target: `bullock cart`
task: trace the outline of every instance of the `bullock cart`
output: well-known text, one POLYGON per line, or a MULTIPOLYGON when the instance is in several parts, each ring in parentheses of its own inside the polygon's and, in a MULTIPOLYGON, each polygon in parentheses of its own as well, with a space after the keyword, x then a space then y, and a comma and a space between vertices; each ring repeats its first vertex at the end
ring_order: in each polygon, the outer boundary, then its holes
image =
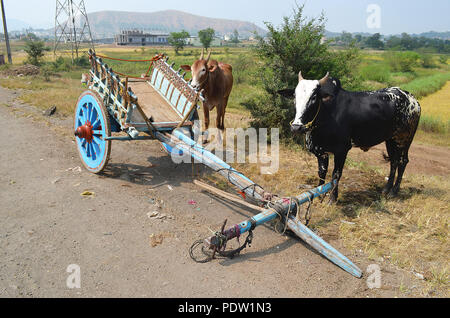
POLYGON ((285 230, 290 230, 325 257, 355 277, 362 277, 362 271, 349 260, 309 229, 299 218, 300 206, 304 204, 311 204, 312 200, 332 190, 336 183, 332 182, 296 197, 275 199, 258 185, 197 143, 194 137, 199 135, 198 115, 197 111, 203 101, 202 92, 194 89, 181 73, 173 68, 174 64, 170 65, 168 56, 160 54, 149 60, 138 61, 127 60, 133 62, 145 62, 150 64, 145 74, 138 78, 113 71, 104 61, 111 58, 99 55, 91 50, 89 54, 91 69, 86 81, 88 88, 79 98, 76 107, 74 123, 76 144, 81 160, 88 171, 98 174, 104 170, 109 160, 112 141, 158 140, 170 155, 177 157, 187 157, 207 166, 227 179, 248 200, 240 202, 249 205, 249 199, 261 213, 241 223, 226 229, 226 220, 221 229, 210 237, 196 242, 190 247, 190 255, 196 261, 202 263, 214 259, 216 255, 227 257, 233 257, 251 244, 255 227, 278 218, 285 230), (226 250, 227 243, 234 238, 238 238, 246 232, 250 233, 243 245, 234 251, 226 250), (127 134, 113 136, 111 132, 124 132, 127 134))

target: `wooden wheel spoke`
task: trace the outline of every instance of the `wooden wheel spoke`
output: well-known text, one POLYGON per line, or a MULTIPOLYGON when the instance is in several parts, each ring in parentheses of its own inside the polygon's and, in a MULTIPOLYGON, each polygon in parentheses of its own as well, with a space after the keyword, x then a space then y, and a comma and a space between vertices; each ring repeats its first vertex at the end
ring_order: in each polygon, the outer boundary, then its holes
POLYGON ((97 118, 94 124, 93 125, 93 129, 96 130, 98 129, 101 123, 101 121, 100 117, 97 117, 97 118))

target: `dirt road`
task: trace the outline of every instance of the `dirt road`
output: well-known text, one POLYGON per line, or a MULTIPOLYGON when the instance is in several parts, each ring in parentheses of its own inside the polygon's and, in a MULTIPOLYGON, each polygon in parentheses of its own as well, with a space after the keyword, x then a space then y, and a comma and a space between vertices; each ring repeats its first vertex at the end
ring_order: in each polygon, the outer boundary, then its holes
MULTIPOLYGON (((381 262, 382 289, 367 288, 367 275, 362 279, 355 279, 325 259, 298 240, 279 235, 266 226, 255 230, 254 244, 234 260, 217 260, 207 264, 196 264, 189 258, 188 249, 192 242, 210 234, 209 228, 216 230, 226 217, 231 225, 251 217, 252 212, 215 198, 201 191, 192 184, 191 167, 174 165, 156 142, 114 143, 109 167, 104 176, 92 175, 82 168, 72 136, 72 119, 45 118, 35 109, 15 102, 13 92, 0 88, 0 132, 1 140, 0 165, 0 297, 368 297, 413 296, 422 283, 411 274, 381 262), (81 289, 69 289, 65 283, 69 275, 66 270, 70 264, 79 264, 81 271, 81 289), (154 211, 170 216, 162 221, 147 216, 154 211), (151 236, 163 238, 161 244, 155 243, 151 236), (95 194, 85 197, 80 195, 86 190, 95 194), (400 285, 410 293, 406 295, 399 290, 400 285), (187 204, 189 200, 197 201, 196 205, 187 204), (161 205, 161 209, 154 205, 155 201, 161 205)), ((330 241, 364 271, 372 262, 365 255, 349 253, 339 241, 330 241)))

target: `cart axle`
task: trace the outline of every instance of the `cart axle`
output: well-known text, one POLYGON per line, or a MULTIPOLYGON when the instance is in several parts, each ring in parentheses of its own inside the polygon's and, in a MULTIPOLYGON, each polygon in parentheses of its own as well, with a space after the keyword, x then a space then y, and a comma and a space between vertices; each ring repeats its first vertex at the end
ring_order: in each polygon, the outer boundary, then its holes
POLYGON ((74 134, 77 137, 81 139, 85 139, 88 143, 91 143, 92 142, 94 133, 93 132, 93 127, 90 121, 86 121, 85 125, 78 127, 74 134))

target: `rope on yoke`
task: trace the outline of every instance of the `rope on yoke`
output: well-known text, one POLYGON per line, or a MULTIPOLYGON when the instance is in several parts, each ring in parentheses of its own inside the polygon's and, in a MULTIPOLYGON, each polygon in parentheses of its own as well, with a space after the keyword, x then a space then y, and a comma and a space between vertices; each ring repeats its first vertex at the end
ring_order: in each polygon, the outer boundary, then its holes
MULTIPOLYGON (((143 60, 137 60, 123 59, 110 57, 98 54, 96 54, 96 56, 101 58, 106 59, 117 61, 128 62, 138 62, 136 63, 143 62, 150 62, 149 68, 148 68, 146 73, 145 74, 144 78, 147 78, 150 71, 152 67, 154 62, 163 58, 164 56, 163 54, 159 54, 152 58, 153 59, 143 60)), ((135 79, 144 79, 141 77, 137 77, 122 73, 115 71, 113 72, 121 76, 130 78, 135 79)))
MULTIPOLYGON (((311 219, 312 213, 311 214, 312 205, 314 198, 314 192, 313 192, 310 190, 307 191, 311 196, 308 197, 309 204, 305 212, 305 225, 308 226, 311 219)), ((299 209, 297 212, 296 220, 300 220, 300 215, 299 217, 300 211, 299 209)))
MULTIPOLYGON (((253 187, 253 191, 252 195, 254 199, 255 196, 256 190, 256 187, 258 187, 264 192, 265 196, 267 192, 265 191, 263 187, 258 184, 254 183, 246 187, 239 191, 239 192, 245 201, 246 198, 245 191, 253 187)), ((243 173, 231 168, 222 168, 214 171, 217 173, 221 173, 219 172, 225 171, 228 173, 227 176, 228 182, 233 183, 231 180, 231 174, 238 174, 243 175, 243 173)))
MULTIPOLYGON (((233 250, 225 251, 228 241, 226 236, 220 232, 216 232, 215 236, 218 241, 217 247, 214 248, 212 252, 205 249, 205 240, 198 240, 190 247, 189 252, 191 258, 197 263, 203 264, 209 262, 215 258, 216 253, 223 257, 232 259, 236 256, 240 254, 244 249, 251 246, 253 239, 253 231, 256 226, 256 223, 252 224, 252 228, 249 233, 244 243, 239 247, 233 250), (194 250, 198 248, 201 244, 201 251, 206 257, 202 259, 194 255, 194 250)), ((239 235, 237 239, 239 243, 239 235)))
POLYGON ((232 259, 237 255, 239 255, 241 251, 248 247, 251 247, 252 242, 253 238, 253 232, 254 231, 250 230, 248 235, 243 245, 236 249, 228 251, 219 251, 217 252, 220 256, 232 259))
POLYGON ((143 60, 137 60, 123 59, 110 57, 98 54, 96 54, 96 56, 105 59, 114 60, 118 61, 129 62, 153 62, 162 58, 163 56, 163 54, 159 54, 152 58, 153 59, 143 60))
MULTIPOLYGON (((196 263, 206 263, 214 259, 216 254, 226 258, 233 258, 241 253, 246 248, 251 246, 253 239, 253 232, 257 224, 254 219, 250 219, 251 225, 248 236, 243 244, 237 248, 233 250, 226 251, 227 243, 230 241, 224 231, 226 220, 222 228, 222 230, 214 233, 213 242, 208 242, 204 240, 198 240, 192 245, 189 251, 190 256, 196 263), (201 251, 206 257, 202 259, 194 255, 194 250, 198 248, 201 245, 201 251)), ((284 223, 281 231, 276 225, 275 229, 279 234, 283 235, 286 233, 288 226, 288 221, 292 214, 296 212, 295 219, 300 222, 301 206, 297 197, 290 197, 283 200, 289 200, 289 207, 286 214, 286 202, 283 204, 278 201, 271 200, 266 203, 266 208, 276 213, 279 218, 279 224, 284 223)), ((311 211, 315 193, 314 191, 309 190, 305 193, 309 193, 308 199, 309 203, 305 213, 305 225, 308 226, 312 215, 311 211)), ((238 235, 234 236, 240 245, 239 240, 240 235, 239 230, 239 226, 235 225, 235 231, 238 235)), ((243 189, 243 191, 248 190, 249 188, 258 186, 260 185, 254 184, 243 189)), ((230 173, 235 173, 237 172, 230 169, 220 169, 219 171, 227 170, 230 173)))

